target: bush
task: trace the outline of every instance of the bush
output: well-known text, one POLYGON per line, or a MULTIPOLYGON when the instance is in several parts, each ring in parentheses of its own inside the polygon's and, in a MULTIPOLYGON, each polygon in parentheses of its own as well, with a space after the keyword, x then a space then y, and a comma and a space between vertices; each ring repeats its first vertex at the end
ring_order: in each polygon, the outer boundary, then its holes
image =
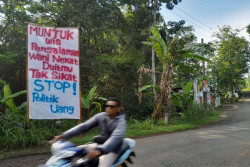
POLYGON ((127 118, 130 118, 138 120, 146 120, 152 117, 152 113, 153 113, 154 106, 149 104, 149 105, 142 104, 138 104, 136 105, 127 107, 125 111, 125 114, 127 118))
POLYGON ((154 120, 151 118, 147 118, 149 119, 146 119, 142 121, 136 120, 134 119, 130 119, 128 122, 128 129, 143 130, 152 130, 156 128, 158 126, 166 125, 164 121, 160 120, 154 120))
POLYGON ((234 103, 238 102, 238 98, 237 97, 233 97, 232 102, 233 103, 234 103))
POLYGON ((22 148, 32 146, 39 146, 43 145, 45 141, 52 140, 53 136, 57 135, 70 128, 76 125, 77 124, 77 120, 62 120, 62 125, 61 129, 56 129, 55 124, 55 120, 30 120, 30 123, 28 128, 27 126, 26 117, 26 113, 8 113, 6 114, 0 113, 0 148, 6 148, 4 149, 15 148, 22 148))
POLYGON ((193 105, 189 105, 186 110, 184 114, 185 114, 185 116, 188 120, 192 120, 195 121, 210 115, 211 113, 211 111, 207 109, 202 105, 196 104, 191 104, 193 105))

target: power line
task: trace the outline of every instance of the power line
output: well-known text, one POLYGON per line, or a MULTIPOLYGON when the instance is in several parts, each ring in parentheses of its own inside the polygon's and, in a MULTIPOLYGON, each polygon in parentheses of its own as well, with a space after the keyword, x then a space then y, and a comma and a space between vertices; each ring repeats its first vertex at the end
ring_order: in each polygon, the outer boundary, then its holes
POLYGON ((170 17, 163 16, 162 17, 166 18, 170 21, 174 21, 169 18, 170 17))
POLYGON ((182 16, 181 16, 178 14, 170 10, 171 12, 183 19, 198 27, 209 33, 212 33, 210 32, 196 24, 187 19, 182 16))
POLYGON ((204 37, 210 38, 212 38, 204 34, 202 34, 196 31, 196 33, 204 37))
POLYGON ((174 7, 181 11, 195 20, 207 27, 211 30, 213 29, 207 25, 199 20, 195 18, 191 15, 181 9, 176 6, 174 7))
MULTIPOLYGON (((209 38, 211 38, 207 36, 207 35, 199 33, 199 32, 196 31, 194 32, 200 35, 205 37, 209 38)), ((170 17, 163 16, 162 17, 166 18, 170 21, 175 21, 169 18, 170 17)), ((210 33, 210 32, 209 31, 209 33, 210 33)))
POLYGON ((198 27, 211 34, 212 34, 212 33, 208 31, 196 24, 183 17, 176 13, 170 10, 171 12, 183 19, 198 27))

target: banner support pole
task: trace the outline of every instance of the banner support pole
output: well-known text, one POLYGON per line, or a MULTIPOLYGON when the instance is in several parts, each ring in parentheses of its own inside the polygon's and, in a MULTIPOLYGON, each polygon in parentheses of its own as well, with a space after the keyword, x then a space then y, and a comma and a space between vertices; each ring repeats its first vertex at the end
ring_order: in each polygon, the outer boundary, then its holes
POLYGON ((28 27, 29 23, 27 22, 25 22, 26 26, 27 26, 26 39, 26 55, 27 53, 26 60, 26 81, 27 95, 27 127, 29 130, 29 122, 30 124, 29 117, 29 95, 28 80, 28 27))
POLYGON ((78 32, 78 46, 79 60, 79 95, 80 99, 79 97, 80 112, 80 119, 78 120, 78 124, 81 124, 82 122, 82 113, 81 98, 81 86, 80 71, 80 23, 77 24, 78 32))

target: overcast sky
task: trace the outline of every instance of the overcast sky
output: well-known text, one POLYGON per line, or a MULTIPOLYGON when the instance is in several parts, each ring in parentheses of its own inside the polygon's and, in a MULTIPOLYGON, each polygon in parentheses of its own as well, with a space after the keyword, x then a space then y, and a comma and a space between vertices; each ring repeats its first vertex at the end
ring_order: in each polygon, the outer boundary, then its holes
POLYGON ((244 29, 241 31, 240 35, 245 37, 249 42, 250 39, 249 34, 246 33, 246 29, 243 28, 250 24, 250 0, 182 0, 182 2, 177 5, 172 11, 168 10, 163 7, 161 13, 163 15, 166 22, 171 21, 176 21, 185 20, 187 25, 192 25, 195 29, 195 34, 198 38, 198 43, 203 38, 206 43, 216 38, 211 37, 214 32, 218 32, 218 26, 229 25, 233 28, 237 28, 244 29))

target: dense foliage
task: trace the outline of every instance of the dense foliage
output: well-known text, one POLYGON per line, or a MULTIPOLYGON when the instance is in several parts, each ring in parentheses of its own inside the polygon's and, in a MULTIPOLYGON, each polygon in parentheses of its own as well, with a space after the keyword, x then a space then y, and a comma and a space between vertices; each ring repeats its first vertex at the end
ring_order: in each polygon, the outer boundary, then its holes
MULTIPOLYGON (((136 95, 138 75, 137 70, 142 65, 151 66, 150 58, 150 48, 143 46, 141 42, 147 40, 150 33, 150 28, 153 23, 153 13, 157 12, 157 22, 162 22, 159 12, 160 7, 165 7, 172 8, 181 1, 173 0, 165 0, 157 1, 157 8, 154 10, 154 2, 146 0, 142 1, 113 0, 97 1, 88 0, 80 1, 43 0, 39 1, 25 0, 19 1, 15 0, 9 1, 5 0, 0 3, 1 7, 0 37, 1 41, 0 48, 0 78, 10 85, 12 92, 15 92, 26 89, 26 62, 26 26, 25 22, 31 22, 44 25, 63 27, 64 26, 68 27, 80 25, 80 29, 81 71, 82 92, 85 93, 96 84, 98 87, 97 93, 104 97, 113 96, 119 96, 122 100, 125 106, 137 104, 137 99, 136 95)), ((21 104, 26 98, 22 96, 15 99, 18 104, 21 104)), ((150 83, 150 80, 145 81, 150 83)))
MULTIPOLYGON (((16 1, 18 0, 3 0, 0 4, 1 21, 0 24, 0 78, 10 85, 12 92, 15 92, 26 89, 26 70, 25 66, 26 58, 26 26, 25 22, 31 22, 39 24, 62 27, 64 26, 68 27, 80 25, 81 74, 82 92, 87 93, 95 84, 98 87, 96 93, 102 97, 115 96, 119 96, 122 100, 125 106, 130 106, 137 105, 138 74, 137 71, 143 64, 146 68, 151 66, 151 48, 144 45, 141 42, 147 40, 151 33, 151 27, 154 22, 154 13, 156 13, 156 22, 160 27, 160 33, 163 39, 166 43, 167 36, 166 31, 170 42, 177 34, 178 40, 177 49, 179 55, 184 55, 189 51, 181 50, 186 44, 196 44, 195 37, 192 32, 192 28, 185 26, 185 21, 164 23, 159 11, 164 7, 171 9, 182 0, 160 0, 156 1, 142 0, 111 0, 99 1, 85 0, 81 1, 43 0, 38 1, 26 0, 16 1), (180 33, 182 29, 186 30, 180 33)), ((242 75, 247 71, 247 64, 249 52, 248 43, 245 39, 240 39, 234 31, 227 27, 221 28, 221 35, 217 34, 218 40, 216 47, 219 53, 214 58, 213 66, 211 66, 213 75, 216 81, 224 90, 229 87, 232 89, 238 86, 242 79, 242 75), (237 61, 240 57, 241 61, 237 61)), ((172 64, 177 67, 174 69, 172 78, 174 87, 180 87, 183 82, 187 82, 201 75, 201 68, 200 61, 192 58, 187 58, 183 59, 178 59, 172 64)), ((15 98, 16 104, 21 104, 25 101, 25 97, 15 98)), ((162 67, 158 59, 156 62, 156 71, 162 71, 162 67)), ((148 84, 152 83, 150 77, 145 77, 144 83, 148 84)))
POLYGON ((248 64, 250 59, 249 48, 249 42, 242 37, 238 36, 239 30, 233 30, 230 26, 225 26, 220 28, 220 32, 217 33, 216 36, 218 39, 215 44, 218 53, 213 58, 213 64, 210 65, 215 81, 219 86, 219 90, 226 92, 235 92, 236 89, 242 88, 242 83, 244 83, 244 76, 248 71, 249 67, 248 64))
MULTIPOLYGON (((233 91, 244 83, 243 76, 248 71, 249 51, 249 44, 247 40, 238 36, 238 32, 227 26, 221 28, 217 34, 218 40, 213 44, 198 44, 192 27, 186 26, 184 21, 165 23, 160 13, 161 8, 173 9, 182 0, 73 0, 1 0, 0 5, 0 119, 0 143, 9 139, 16 140, 17 145, 27 145, 32 139, 35 126, 40 134, 36 137, 45 140, 57 133, 55 128, 50 134, 38 128, 46 125, 46 129, 54 126, 53 121, 49 122, 32 121, 29 132, 24 129, 26 120, 25 113, 26 99, 25 95, 26 83, 26 23, 30 22, 43 25, 62 27, 75 27, 80 24, 80 65, 82 100, 84 110, 88 111, 87 116, 100 111, 102 102, 96 97, 103 97, 118 96, 121 100, 127 117, 136 120, 144 120, 151 118, 154 108, 161 112, 160 116, 166 107, 170 106, 170 101, 173 96, 172 89, 181 87, 196 78, 200 79, 202 75, 201 61, 211 59, 213 63, 208 63, 208 77, 217 90, 225 92, 233 91), (151 47, 144 45, 142 41, 147 41, 150 46, 154 46, 158 58, 156 62, 157 84, 160 88, 157 107, 150 91, 141 93, 138 92, 138 84, 152 85, 151 72, 143 73, 140 77, 142 83, 139 83, 139 76, 138 69, 142 67, 149 70, 151 66, 151 47), (90 100, 83 95, 88 94, 92 87, 94 90, 90 100), (7 101, 2 99, 18 92, 7 101), (9 92, 3 91, 7 84, 9 92), (22 137, 22 132, 30 138, 22 137), (155 23, 158 28, 151 28, 155 23), (98 103, 98 107, 90 106, 98 103)), ((202 108, 193 111, 191 106, 186 114, 191 120, 207 115, 202 108)), ((247 25, 247 33, 250 28, 247 25)))

